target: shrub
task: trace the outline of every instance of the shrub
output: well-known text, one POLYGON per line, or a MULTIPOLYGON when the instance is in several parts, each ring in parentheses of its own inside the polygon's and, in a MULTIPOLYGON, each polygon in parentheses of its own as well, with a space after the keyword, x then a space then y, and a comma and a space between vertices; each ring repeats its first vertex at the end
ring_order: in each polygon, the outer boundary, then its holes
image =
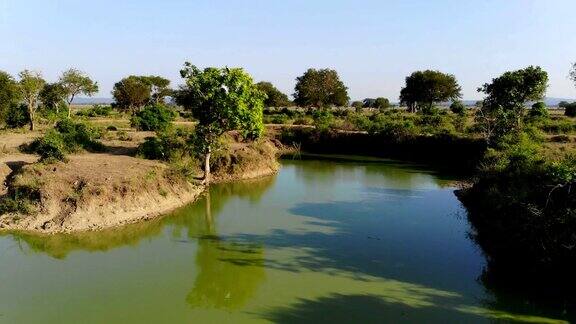
POLYGON ((34 141, 24 149, 29 152, 39 154, 42 161, 49 159, 65 160, 65 155, 69 153, 73 153, 83 149, 91 151, 102 151, 105 147, 95 139, 100 137, 99 133, 85 124, 75 123, 68 119, 59 121, 56 125, 55 128, 49 131, 42 137, 34 141))
POLYGON ((451 112, 458 115, 464 115, 466 111, 466 108, 463 102, 458 100, 451 103, 450 108, 451 112))
POLYGON ((111 131, 117 131, 118 129, 117 127, 113 125, 109 125, 106 129, 106 130, 111 131))
POLYGON ((160 132, 154 137, 147 137, 143 143, 138 148, 138 154, 147 159, 171 161, 175 161, 183 159, 185 157, 192 157, 195 153, 196 134, 185 130, 179 129, 165 132, 160 132))
POLYGON ((147 106, 145 108, 135 114, 131 119, 131 125, 139 130, 146 131, 165 131, 170 127, 171 123, 176 117, 176 113, 171 109, 163 105, 159 104, 147 106))
POLYGON ((549 117, 549 114, 548 109, 545 103, 543 102, 537 102, 532 105, 532 107, 529 113, 530 117, 537 118, 545 118, 549 117))
POLYGON ((24 126, 28 124, 30 120, 27 110, 26 106, 22 104, 23 105, 11 104, 6 114, 6 124, 8 128, 19 128, 24 126))
POLYGON ((77 116, 94 117, 101 117, 110 116, 113 110, 111 106, 107 105, 101 106, 103 105, 97 105, 97 104, 92 107, 88 109, 81 110, 77 112, 76 113, 77 116))
POLYGON ((313 123, 317 131, 322 132, 329 130, 334 120, 334 115, 327 109, 318 109, 313 112, 313 123))

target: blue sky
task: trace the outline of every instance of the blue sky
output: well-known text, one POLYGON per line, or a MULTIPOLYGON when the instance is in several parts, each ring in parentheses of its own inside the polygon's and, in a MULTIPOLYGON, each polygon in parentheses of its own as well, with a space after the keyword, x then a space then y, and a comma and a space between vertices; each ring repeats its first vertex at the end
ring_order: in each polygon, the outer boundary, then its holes
POLYGON ((167 77, 176 84, 181 82, 178 72, 185 60, 200 66, 242 66, 257 80, 271 81, 288 94, 293 93, 294 79, 310 67, 336 69, 348 87, 352 99, 384 96, 396 101, 406 75, 418 69, 435 69, 454 74, 462 86, 465 99, 479 99, 476 87, 505 71, 538 64, 550 73, 549 97, 576 97, 576 89, 567 77, 570 64, 576 61, 576 0, 570 0, 383 0, 375 1, 301 0, 188 1, 180 0, 151 1, 147 0, 84 1, 60 0, 0 0, 0 69, 14 74, 25 68, 40 70, 48 80, 55 80, 61 71, 70 67, 76 67, 88 73, 100 83, 99 97, 109 97, 113 83, 129 74, 155 74, 167 77))

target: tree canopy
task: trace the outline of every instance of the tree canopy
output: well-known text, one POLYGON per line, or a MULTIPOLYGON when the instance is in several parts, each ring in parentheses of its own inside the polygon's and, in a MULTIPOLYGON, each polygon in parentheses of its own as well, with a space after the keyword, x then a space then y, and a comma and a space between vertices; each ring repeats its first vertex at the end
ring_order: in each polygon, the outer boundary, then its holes
POLYGON ((16 105, 20 100, 21 94, 17 83, 12 76, 5 72, 0 71, 0 121, 4 120, 5 116, 12 105, 16 105))
POLYGON ((291 103, 287 95, 278 90, 272 83, 268 82, 260 82, 255 85, 267 96, 264 102, 265 107, 285 107, 290 105, 291 103))
POLYGON ((294 96, 296 105, 307 107, 324 107, 332 105, 337 106, 347 106, 349 101, 349 97, 347 92, 347 88, 339 78, 338 74, 335 70, 327 69, 308 69, 304 74, 296 79, 296 83, 294 96))
POLYGON ((400 98, 401 103, 406 105, 410 111, 425 110, 430 110, 435 103, 451 100, 455 100, 461 98, 461 89, 454 75, 442 73, 441 71, 426 70, 424 71, 416 71, 406 78, 406 85, 401 89, 400 98))
POLYGON ((98 84, 92 80, 89 76, 82 72, 76 69, 71 68, 63 72, 59 79, 59 83, 64 90, 67 99, 68 111, 68 117, 70 117, 71 113, 70 105, 74 99, 77 95, 82 94, 90 96, 98 92, 98 84))
POLYGON ((497 139, 511 131, 516 131, 520 129, 525 110, 525 106, 528 101, 538 101, 544 97, 548 84, 548 73, 539 67, 530 66, 526 68, 514 71, 507 72, 480 87, 478 91, 486 94, 482 107, 479 111, 481 125, 484 125, 486 138, 489 142, 492 140, 497 139))
POLYGON ((150 101, 152 97, 152 85, 148 80, 139 76, 133 76, 133 75, 122 79, 114 85, 112 93, 115 103, 118 108, 132 112, 134 114, 150 101))
POLYGON ((223 68, 209 67, 202 70, 187 62, 180 72, 186 83, 180 90, 176 98, 178 103, 191 111, 194 117, 198 120, 197 133, 200 140, 200 147, 205 155, 205 181, 209 182, 210 170, 210 154, 215 143, 224 132, 232 130, 241 130, 245 137, 254 138, 259 137, 263 131, 263 110, 265 95, 253 82, 252 77, 240 68, 223 68))
POLYGON ((40 93, 40 100, 45 108, 59 112, 60 105, 65 104, 67 96, 66 90, 64 88, 61 83, 58 82, 54 83, 49 83, 45 84, 45 85, 40 93))
POLYGON ((160 76, 139 76, 142 80, 150 85, 150 91, 151 91, 150 95, 151 101, 157 104, 159 103, 163 103, 165 98, 172 95, 172 91, 170 87, 170 80, 167 79, 160 76))
POLYGON ((29 116, 30 130, 34 130, 35 128, 34 120, 36 111, 38 107, 40 94, 46 82, 45 81, 40 73, 40 72, 25 70, 19 73, 20 80, 19 83, 19 88, 21 92, 22 97, 25 101, 29 116))

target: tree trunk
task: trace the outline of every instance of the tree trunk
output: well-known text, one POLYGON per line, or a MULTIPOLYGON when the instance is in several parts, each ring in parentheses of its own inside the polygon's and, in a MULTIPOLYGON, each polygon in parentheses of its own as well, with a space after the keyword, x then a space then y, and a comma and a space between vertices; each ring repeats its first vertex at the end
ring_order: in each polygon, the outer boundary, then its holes
POLYGON ((35 115, 33 110, 29 108, 29 112, 30 126, 30 131, 34 131, 35 130, 34 119, 34 115, 35 115))
POLYGON ((208 185, 210 181, 210 163, 211 149, 209 146, 205 154, 204 171, 204 179, 203 183, 206 185, 208 185))
POLYGON ((69 99, 67 107, 68 109, 68 118, 71 118, 71 104, 74 98, 74 95, 72 95, 70 101, 69 99))

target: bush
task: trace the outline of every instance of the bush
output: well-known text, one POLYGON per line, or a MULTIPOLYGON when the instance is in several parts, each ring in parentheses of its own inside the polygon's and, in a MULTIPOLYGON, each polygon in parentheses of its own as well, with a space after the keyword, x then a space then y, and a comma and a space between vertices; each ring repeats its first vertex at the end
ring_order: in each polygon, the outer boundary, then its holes
POLYGON ((195 152, 196 137, 194 133, 181 129, 173 131, 160 132, 154 137, 147 137, 143 143, 138 148, 138 154, 147 159, 170 161, 176 161, 181 160, 186 157, 192 157, 195 152))
POLYGON ((77 112, 76 113, 77 116, 94 117, 103 117, 110 116, 113 110, 111 106, 107 105, 103 106, 97 104, 92 107, 88 109, 81 110, 77 112))
POLYGON ((83 149, 91 151, 102 151, 105 147, 95 139, 100 137, 99 133, 85 124, 75 123, 68 119, 65 119, 58 122, 53 130, 48 131, 43 137, 35 140, 31 144, 24 148, 27 152, 39 154, 42 161, 49 159, 65 160, 65 155, 69 153, 73 153, 83 149))
POLYGON ((532 105, 532 107, 529 113, 530 117, 535 118, 545 118, 549 117, 549 112, 547 107, 545 103, 543 102, 537 102, 532 105))
POLYGON ((466 111, 466 108, 463 102, 461 101, 455 101, 451 103, 450 108, 451 112, 458 115, 464 115, 466 111))
POLYGON ((23 105, 11 104, 6 114, 6 124, 8 128, 19 128, 27 125, 30 121, 29 115, 26 106, 22 104, 23 105))
POLYGON ((313 115, 314 125, 317 131, 322 132, 328 131, 331 127, 334 120, 334 115, 327 109, 318 109, 313 112, 313 115))
POLYGON ((106 129, 106 130, 111 131, 117 131, 118 129, 117 127, 113 125, 109 125, 106 129))
POLYGON ((147 106, 145 108, 138 112, 131 119, 131 125, 139 130, 146 131, 165 131, 171 126, 171 122, 175 119, 176 113, 171 109, 163 105, 159 104, 147 106))

